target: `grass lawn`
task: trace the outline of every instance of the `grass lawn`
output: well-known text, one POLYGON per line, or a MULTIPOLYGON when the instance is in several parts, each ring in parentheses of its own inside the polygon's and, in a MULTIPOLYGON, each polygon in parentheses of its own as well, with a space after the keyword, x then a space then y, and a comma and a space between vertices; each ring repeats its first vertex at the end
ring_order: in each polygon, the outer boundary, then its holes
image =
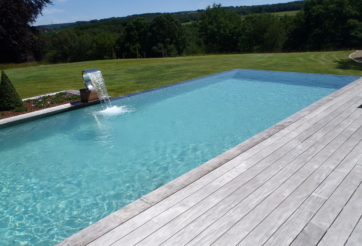
POLYGON ((289 11, 277 12, 271 13, 278 16, 290 15, 288 16, 294 16, 300 11, 296 10, 298 11, 289 11))
POLYGON ((101 70, 106 83, 109 94, 113 97, 131 93, 216 73, 238 68, 251 69, 284 71, 362 76, 362 64, 356 63, 347 57, 354 51, 339 51, 337 52, 318 52, 296 53, 218 55, 169 58, 104 60, 74 63, 53 65, 47 65, 31 67, 12 66, 0 64, 0 70, 5 70, 19 94, 23 98, 69 89, 77 89, 84 88, 83 82, 81 74, 83 70, 95 68, 101 70))

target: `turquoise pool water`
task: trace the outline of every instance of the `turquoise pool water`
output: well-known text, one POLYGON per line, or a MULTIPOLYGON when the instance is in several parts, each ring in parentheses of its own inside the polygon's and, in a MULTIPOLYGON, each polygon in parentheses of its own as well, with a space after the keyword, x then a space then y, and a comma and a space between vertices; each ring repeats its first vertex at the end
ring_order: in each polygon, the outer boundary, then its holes
POLYGON ((113 114, 102 114, 103 108, 99 105, 65 113, 20 125, 0 130, 0 245, 53 245, 157 188, 227 150, 349 83, 359 78, 357 77, 244 70, 233 70, 226 72, 112 101, 119 111, 113 114))

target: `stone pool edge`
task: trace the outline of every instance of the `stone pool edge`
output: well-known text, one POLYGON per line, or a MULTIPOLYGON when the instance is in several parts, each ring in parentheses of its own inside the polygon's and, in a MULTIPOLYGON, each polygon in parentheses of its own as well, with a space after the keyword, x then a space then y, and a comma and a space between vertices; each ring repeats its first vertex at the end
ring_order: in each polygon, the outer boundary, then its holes
POLYGON ((59 243, 55 246, 63 246, 86 245, 90 243, 108 232, 139 214, 168 197, 184 188, 204 176, 251 148, 258 144, 297 121, 299 119, 307 115, 314 110, 338 96, 343 91, 356 83, 361 79, 357 79, 349 84, 290 116, 273 126, 252 137, 192 170, 144 196, 128 205, 107 216, 59 243))

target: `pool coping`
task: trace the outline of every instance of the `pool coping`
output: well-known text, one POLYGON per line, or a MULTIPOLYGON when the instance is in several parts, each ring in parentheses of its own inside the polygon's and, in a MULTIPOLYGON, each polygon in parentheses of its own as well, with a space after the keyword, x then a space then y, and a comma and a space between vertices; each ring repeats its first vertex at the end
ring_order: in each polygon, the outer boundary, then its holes
POLYGON ((287 127, 316 109, 327 103, 335 98, 345 90, 357 83, 359 83, 362 78, 360 78, 325 97, 310 105, 276 124, 230 149, 216 157, 210 160, 181 176, 153 191, 124 207, 118 210, 71 236, 63 241, 55 245, 58 246, 63 246, 86 245, 141 213, 170 196, 181 190, 204 176, 218 168, 227 162, 260 143, 287 127))

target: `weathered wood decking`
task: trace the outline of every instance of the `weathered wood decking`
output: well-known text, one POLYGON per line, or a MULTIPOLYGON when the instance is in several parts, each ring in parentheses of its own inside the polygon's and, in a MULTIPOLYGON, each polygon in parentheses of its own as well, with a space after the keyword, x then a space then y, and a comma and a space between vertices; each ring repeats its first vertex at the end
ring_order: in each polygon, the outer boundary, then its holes
MULTIPOLYGON (((162 197, 156 202, 146 196, 128 207, 98 222, 59 244, 62 245, 242 245, 362 245, 362 78, 351 84, 292 116, 274 127, 267 130, 215 159, 221 164, 216 168, 211 168, 201 177, 194 180, 189 178, 194 172, 187 173, 182 180, 193 180, 178 189, 174 183, 154 194, 162 197), (175 191, 162 196, 161 192, 167 189, 175 191), (130 207, 138 211, 127 215, 130 207)), ((202 168, 206 170, 211 163, 206 163, 202 168)))

